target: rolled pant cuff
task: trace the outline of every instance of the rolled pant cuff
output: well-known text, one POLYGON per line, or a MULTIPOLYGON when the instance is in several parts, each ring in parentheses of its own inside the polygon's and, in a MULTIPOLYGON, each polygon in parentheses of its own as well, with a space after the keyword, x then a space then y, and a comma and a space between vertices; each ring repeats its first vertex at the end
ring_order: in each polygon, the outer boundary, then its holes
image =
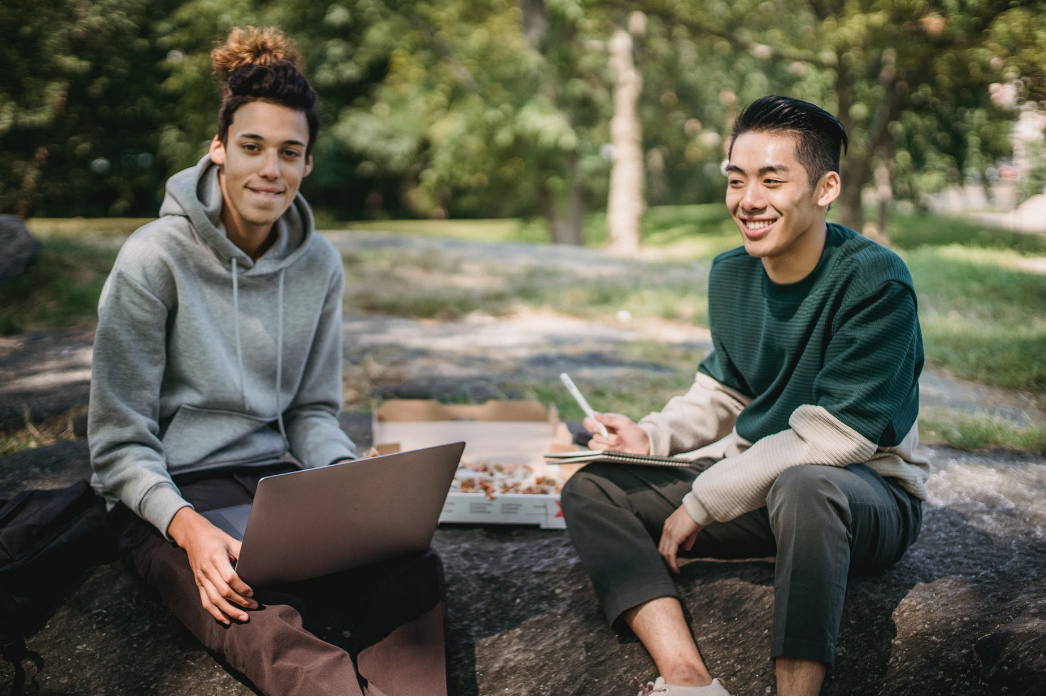
POLYGON ((622 615, 628 610, 648 601, 662 597, 672 597, 679 599, 678 590, 673 583, 656 582, 619 591, 607 596, 603 603, 605 613, 609 625, 613 628, 617 628, 622 615))
POLYGON ((835 651, 835 646, 826 643, 792 638, 775 638, 772 643, 771 659, 775 659, 779 657, 820 661, 824 663, 830 668, 834 665, 835 651))

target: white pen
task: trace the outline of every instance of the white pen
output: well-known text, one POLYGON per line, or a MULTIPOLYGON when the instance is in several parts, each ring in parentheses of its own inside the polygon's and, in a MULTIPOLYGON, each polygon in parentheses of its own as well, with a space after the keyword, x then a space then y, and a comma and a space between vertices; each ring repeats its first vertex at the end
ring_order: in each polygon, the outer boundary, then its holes
MULTIPOLYGON (((561 380, 585 414, 595 420, 595 412, 567 373, 560 373, 561 380)), ((605 426, 597 421, 600 429, 600 434, 604 437, 608 437, 609 434, 605 426)))

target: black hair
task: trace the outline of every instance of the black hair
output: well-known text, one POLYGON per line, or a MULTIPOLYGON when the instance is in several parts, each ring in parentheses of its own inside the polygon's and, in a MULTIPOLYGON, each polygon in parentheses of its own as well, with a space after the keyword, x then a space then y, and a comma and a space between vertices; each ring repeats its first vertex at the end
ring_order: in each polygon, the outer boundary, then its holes
POLYGON ((848 139, 844 128, 838 119, 823 109, 811 103, 797 99, 775 95, 767 95, 753 102, 744 109, 734 122, 728 157, 732 154, 732 148, 738 137, 747 132, 778 132, 794 135, 796 142, 796 159, 806 168, 811 187, 815 186, 822 176, 829 171, 839 172, 841 153, 847 151, 848 139))

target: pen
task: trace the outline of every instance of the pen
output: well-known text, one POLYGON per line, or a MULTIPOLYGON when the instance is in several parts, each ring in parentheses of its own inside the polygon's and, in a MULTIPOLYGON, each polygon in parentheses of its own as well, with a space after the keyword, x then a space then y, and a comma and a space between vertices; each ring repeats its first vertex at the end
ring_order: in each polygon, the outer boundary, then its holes
MULTIPOLYGON (((560 379, 578 404, 587 416, 592 417, 594 421, 595 413, 592 408, 567 373, 560 373, 560 379)), ((605 426, 599 422, 600 434, 604 437, 608 437, 608 432, 605 426)))

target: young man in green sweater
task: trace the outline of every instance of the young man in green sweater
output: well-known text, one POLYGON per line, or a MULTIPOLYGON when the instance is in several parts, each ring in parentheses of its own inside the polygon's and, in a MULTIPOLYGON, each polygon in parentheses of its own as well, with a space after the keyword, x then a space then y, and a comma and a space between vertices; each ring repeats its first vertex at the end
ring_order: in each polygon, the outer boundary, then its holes
POLYGON ((744 244, 716 258, 709 277, 709 317, 714 349, 700 365, 691 390, 636 423, 620 414, 598 414, 585 425, 594 433, 604 424, 609 435, 594 434, 592 448, 665 455, 687 452, 716 461, 706 471, 591 464, 573 477, 562 492, 568 528, 611 625, 627 624, 649 651, 661 675, 640 692, 680 696, 728 693, 705 666, 688 627, 669 570, 678 574, 678 556, 735 558, 776 556, 774 624, 771 649, 781 696, 818 693, 827 667, 833 663, 847 579, 853 573, 887 567, 899 559, 918 535, 929 466, 913 452, 917 442, 918 380, 924 361, 912 279, 898 256, 846 227, 826 223, 827 209, 840 193, 839 159, 847 137, 839 121, 812 103, 770 95, 750 104, 735 122, 727 165, 727 204, 744 244))

